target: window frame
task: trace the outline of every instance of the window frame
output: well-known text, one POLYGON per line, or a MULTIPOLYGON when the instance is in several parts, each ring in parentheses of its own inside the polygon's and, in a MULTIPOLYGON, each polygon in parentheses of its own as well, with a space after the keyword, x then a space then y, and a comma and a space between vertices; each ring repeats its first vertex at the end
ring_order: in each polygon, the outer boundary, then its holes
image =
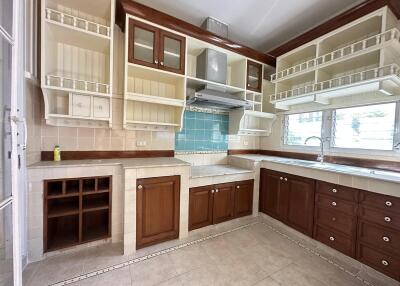
MULTIPOLYGON (((394 148, 400 141, 400 100, 395 100, 386 102, 365 104, 361 105, 341 107, 323 110, 321 132, 321 137, 324 143, 324 149, 330 152, 335 153, 362 154, 369 154, 374 153, 374 155, 396 155, 400 154, 400 148, 394 148), (373 105, 388 104, 390 103, 394 103, 396 104, 393 142, 391 150, 370 149, 358 148, 353 148, 337 147, 333 145, 334 135, 334 114, 335 110, 356 107, 370 106, 373 105)), ((283 149, 294 150, 300 150, 317 151, 321 148, 318 146, 294 145, 287 144, 288 124, 287 120, 289 115, 314 112, 317 111, 309 111, 307 112, 302 112, 286 114, 284 115, 282 125, 282 132, 281 145, 283 149)))

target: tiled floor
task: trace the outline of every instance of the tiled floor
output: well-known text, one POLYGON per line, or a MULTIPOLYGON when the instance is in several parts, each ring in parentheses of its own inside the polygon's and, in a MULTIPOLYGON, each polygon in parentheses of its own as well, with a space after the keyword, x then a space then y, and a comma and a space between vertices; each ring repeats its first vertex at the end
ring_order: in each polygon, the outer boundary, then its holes
POLYGON ((247 218, 192 232, 186 242, 192 241, 191 245, 175 246, 182 245, 183 241, 174 241, 140 250, 133 257, 121 256, 122 245, 118 244, 98 246, 86 250, 50 258, 38 263, 30 264, 24 272, 25 285, 32 286, 41 285, 49 285, 75 277, 82 280, 69 284, 75 286, 93 285, 97 286, 108 285, 148 285, 230 285, 281 286, 286 285, 323 286, 338 285, 342 286, 389 285, 400 285, 396 282, 389 280, 382 282, 369 274, 371 270, 342 257, 339 262, 331 253, 318 248, 318 244, 300 235, 273 221, 262 218, 247 218), (116 264, 116 269, 98 275, 94 271, 116 264), (88 273, 95 276, 88 278, 80 276, 88 273), (157 254, 153 257, 145 256, 153 253, 157 254), (146 257, 141 261, 136 261, 141 257, 146 257), (165 253, 156 252, 165 249, 165 253))

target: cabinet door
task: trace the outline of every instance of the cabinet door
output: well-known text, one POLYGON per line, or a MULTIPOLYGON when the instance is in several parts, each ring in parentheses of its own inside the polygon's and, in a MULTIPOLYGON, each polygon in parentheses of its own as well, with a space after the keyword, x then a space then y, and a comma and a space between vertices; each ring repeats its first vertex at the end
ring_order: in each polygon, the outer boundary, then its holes
POLYGON ((98 118, 109 118, 110 116, 110 101, 108 98, 94 97, 93 98, 93 117, 98 118))
POLYGON ((288 193, 287 213, 286 220, 289 225, 301 232, 312 237, 313 227, 314 205, 315 180, 291 175, 284 178, 283 184, 287 185, 288 193))
POLYGON ((258 63, 250 61, 247 61, 247 90, 249 90, 257 92, 261 92, 262 82, 262 65, 258 63))
POLYGON ((129 29, 129 43, 128 58, 129 62, 155 68, 158 68, 158 64, 159 34, 159 29, 150 25, 145 24, 134 20, 130 20, 129 29))
POLYGON ((215 185, 214 199, 213 206, 213 224, 218 223, 232 219, 234 216, 234 187, 235 187, 234 183, 227 183, 223 184, 215 185))
POLYGON ((169 32, 161 30, 160 33, 160 41, 159 60, 160 60, 159 64, 160 69, 176 73, 183 74, 185 73, 185 38, 169 32))
POLYGON ((213 186, 206 186, 202 187, 191 188, 189 192, 189 230, 200 228, 212 224, 213 220, 212 221, 213 207, 213 193, 212 195, 213 186))
POLYGON ((137 240, 136 245, 138 249, 142 247, 177 238, 179 234, 179 204, 180 182, 180 176, 169 176, 165 177, 140 179, 137 180, 137 203, 136 234, 137 240))
POLYGON ((235 197, 234 210, 234 215, 235 217, 239 217, 248 215, 252 214, 253 200, 253 188, 254 180, 248 180, 250 181, 236 182, 235 187, 235 194, 234 199, 235 197))
POLYGON ((283 200, 280 196, 281 181, 280 179, 282 176, 277 172, 272 171, 264 169, 261 169, 260 198, 260 211, 265 213, 275 218, 280 219, 282 210, 282 206, 280 206, 280 200, 283 200))

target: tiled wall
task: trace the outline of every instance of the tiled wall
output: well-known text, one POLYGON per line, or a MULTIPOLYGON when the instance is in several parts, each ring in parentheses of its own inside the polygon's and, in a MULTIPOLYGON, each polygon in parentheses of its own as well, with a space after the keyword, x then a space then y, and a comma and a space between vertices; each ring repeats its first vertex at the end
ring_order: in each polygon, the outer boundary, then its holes
POLYGON ((196 112, 187 110, 184 114, 184 122, 182 130, 175 135, 175 151, 223 151, 228 149, 228 135, 229 117, 228 115, 207 113, 203 112, 196 112))

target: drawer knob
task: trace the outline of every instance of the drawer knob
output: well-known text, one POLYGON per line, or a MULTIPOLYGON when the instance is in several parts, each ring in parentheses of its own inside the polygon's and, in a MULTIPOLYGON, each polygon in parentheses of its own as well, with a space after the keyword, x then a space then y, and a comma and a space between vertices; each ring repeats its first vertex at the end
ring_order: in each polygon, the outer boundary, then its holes
POLYGON ((330 241, 334 241, 335 239, 335 237, 331 236, 329 237, 330 241))
POLYGON ((382 265, 387 266, 389 265, 388 261, 384 260, 381 261, 382 265))
POLYGON ((391 222, 391 218, 386 216, 384 219, 386 222, 391 222))
POLYGON ((142 190, 143 189, 142 185, 138 185, 137 188, 138 190, 142 190))
POLYGON ((390 201, 386 201, 385 204, 386 206, 391 207, 392 206, 392 202, 390 201))
POLYGON ((332 221, 336 221, 336 218, 334 217, 332 217, 332 221))
POLYGON ((334 200, 331 204, 333 206, 337 206, 337 204, 334 200))
POLYGON ((280 177, 280 180, 283 180, 283 177, 280 177))
POLYGON ((240 188, 239 184, 238 186, 236 186, 237 189, 241 189, 240 188))
POLYGON ((216 190, 211 190, 211 193, 214 193, 215 191, 216 190))
POLYGON ((390 242, 390 238, 386 236, 385 236, 381 238, 384 240, 382 241, 389 242, 390 242))
POLYGON ((217 189, 214 191, 217 193, 220 191, 217 189))
POLYGON ((333 193, 337 193, 337 189, 333 188, 332 191, 333 193))
POLYGON ((288 179, 286 178, 284 178, 284 181, 288 181, 288 179))

